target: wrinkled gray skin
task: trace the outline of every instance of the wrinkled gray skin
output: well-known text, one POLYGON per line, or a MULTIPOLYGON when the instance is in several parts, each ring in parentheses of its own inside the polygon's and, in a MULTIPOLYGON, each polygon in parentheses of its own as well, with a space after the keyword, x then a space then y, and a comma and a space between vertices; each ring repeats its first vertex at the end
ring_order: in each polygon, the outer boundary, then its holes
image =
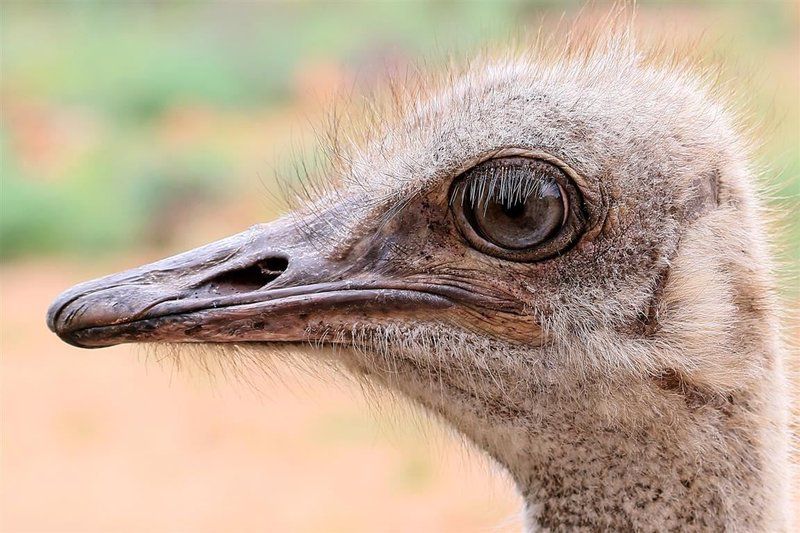
POLYGON ((77 286, 61 295, 48 312, 48 326, 66 341, 85 348, 127 342, 258 343, 266 351, 284 343, 321 342, 319 357, 334 357, 350 371, 405 394, 451 424, 509 470, 525 500, 528 527, 556 530, 694 530, 775 531, 788 529, 787 405, 772 274, 759 208, 745 154, 727 116, 697 79, 683 69, 643 59, 625 42, 612 42, 585 53, 547 61, 519 58, 476 63, 453 84, 433 91, 343 159, 349 162, 330 171, 338 186, 292 215, 176 257, 77 286), (579 242, 557 257, 532 263, 506 261, 472 248, 455 224, 449 196, 454 178, 482 160, 506 154, 544 159, 562 168, 578 190, 585 226, 579 242), (335 343, 342 348, 331 353, 323 346, 335 343))

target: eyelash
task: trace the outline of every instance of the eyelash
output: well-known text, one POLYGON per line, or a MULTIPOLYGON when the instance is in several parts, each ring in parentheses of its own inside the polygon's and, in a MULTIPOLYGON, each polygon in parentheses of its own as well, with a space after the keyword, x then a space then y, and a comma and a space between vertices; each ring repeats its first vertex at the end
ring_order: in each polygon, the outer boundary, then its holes
POLYGON ((469 176, 458 184, 454 189, 450 201, 452 205, 460 197, 463 205, 469 205, 473 210, 479 208, 482 202, 485 210, 491 202, 498 202, 508 206, 523 202, 532 195, 536 194, 540 198, 544 197, 546 192, 559 189, 559 184, 550 176, 540 172, 531 176, 529 168, 524 170, 514 165, 503 165, 491 168, 477 176, 469 176))

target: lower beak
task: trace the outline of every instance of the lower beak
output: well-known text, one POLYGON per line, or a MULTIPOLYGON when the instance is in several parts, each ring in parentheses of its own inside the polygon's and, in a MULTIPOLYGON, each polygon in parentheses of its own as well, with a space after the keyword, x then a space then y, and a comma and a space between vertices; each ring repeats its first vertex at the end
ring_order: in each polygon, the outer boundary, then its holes
POLYGON ((347 334, 360 326, 388 321, 412 312, 415 318, 453 306, 450 299, 419 284, 404 283, 375 274, 364 261, 331 260, 319 253, 288 220, 282 219, 270 224, 256 226, 245 232, 164 260, 78 285, 60 295, 48 310, 48 327, 69 344, 87 348, 101 347, 129 342, 294 342, 325 339, 347 334))

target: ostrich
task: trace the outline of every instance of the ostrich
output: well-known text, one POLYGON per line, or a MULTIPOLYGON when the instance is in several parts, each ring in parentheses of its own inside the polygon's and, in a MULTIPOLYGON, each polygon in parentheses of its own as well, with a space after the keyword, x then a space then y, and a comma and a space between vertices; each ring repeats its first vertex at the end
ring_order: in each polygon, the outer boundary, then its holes
POLYGON ((782 531, 790 529, 788 403, 774 279, 762 214, 746 149, 731 118, 705 78, 683 62, 641 51, 632 39, 615 36, 560 51, 486 57, 399 106, 403 112, 380 114, 380 127, 370 127, 364 140, 334 147, 328 185, 287 216, 171 258, 78 285, 60 295, 48 311, 48 326, 65 341, 78 347, 97 348, 124 342, 238 344, 257 351, 301 350, 408 397, 457 429, 508 471, 523 497, 529 529, 782 531))

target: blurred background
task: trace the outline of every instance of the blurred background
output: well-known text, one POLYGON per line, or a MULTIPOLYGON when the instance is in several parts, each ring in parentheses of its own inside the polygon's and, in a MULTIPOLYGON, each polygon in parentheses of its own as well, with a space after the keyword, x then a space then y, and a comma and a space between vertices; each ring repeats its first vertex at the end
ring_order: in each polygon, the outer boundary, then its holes
MULTIPOLYGON (((519 531, 518 501, 507 478, 459 441, 428 422, 393 408, 369 409, 356 388, 336 380, 317 380, 286 368, 273 381, 254 376, 259 391, 241 383, 157 365, 129 346, 86 352, 60 343, 44 326, 44 312, 54 295, 76 282, 187 249, 277 216, 275 176, 291 177, 291 164, 316 157, 312 131, 325 119, 324 110, 337 93, 362 94, 379 87, 384 78, 421 60, 434 67, 451 54, 467 57, 472 50, 572 18, 581 7, 576 3, 458 2, 355 4, 229 2, 3 2, 0 6, 0 120, 0 354, 2 358, 1 530, 6 531, 519 531)), ((800 255, 800 71, 800 35, 796 2, 700 3, 639 2, 637 25, 645 32, 685 42, 700 37, 701 54, 727 65, 723 78, 736 88, 758 146, 756 156, 786 228, 778 238, 783 259, 796 275, 800 255)), ((797 277, 788 276, 783 288, 788 306, 799 307, 797 277)))

